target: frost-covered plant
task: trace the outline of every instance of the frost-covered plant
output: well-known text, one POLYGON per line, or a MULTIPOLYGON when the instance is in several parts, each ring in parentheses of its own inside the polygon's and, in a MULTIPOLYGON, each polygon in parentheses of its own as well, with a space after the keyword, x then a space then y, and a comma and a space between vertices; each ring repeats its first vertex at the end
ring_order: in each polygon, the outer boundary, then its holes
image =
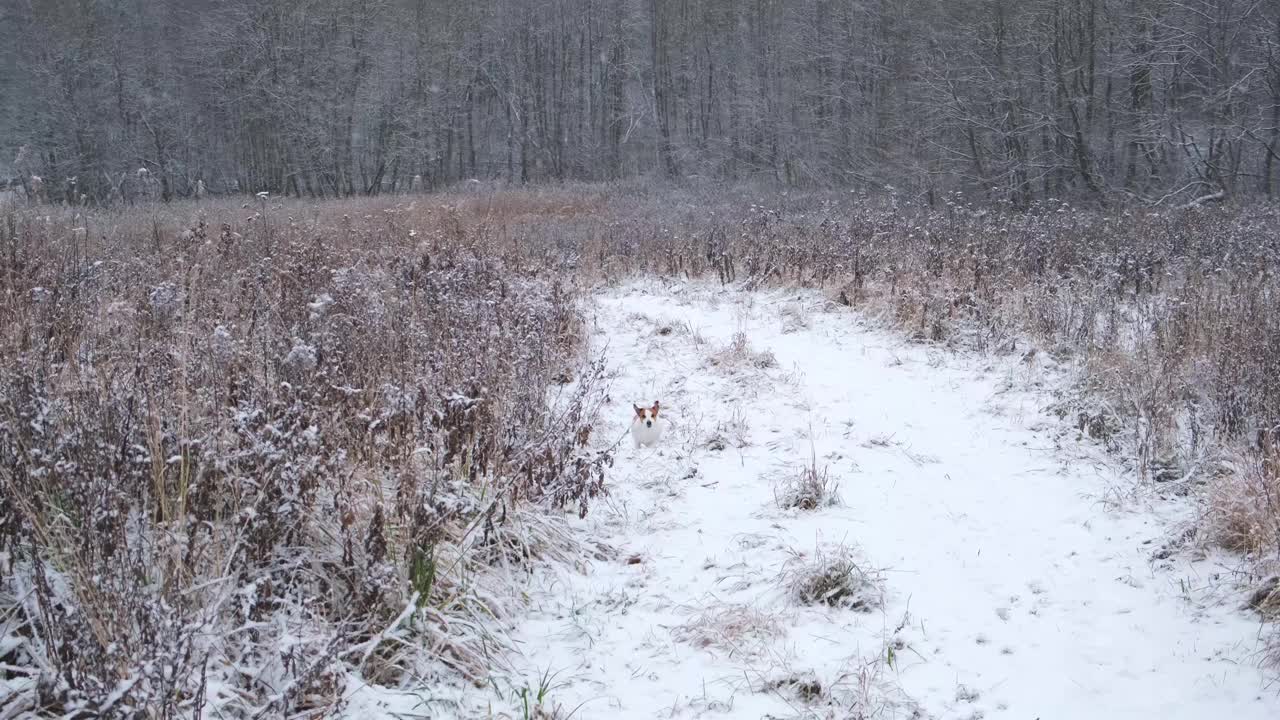
POLYGON ((1211 511, 1207 520, 1208 528, 1214 540, 1226 548, 1264 560, 1270 572, 1280 571, 1280 428, 1258 431, 1257 446, 1244 454, 1235 472, 1223 472, 1210 482, 1211 511))
POLYGON ((802 605, 821 605, 867 612, 883 606, 883 593, 880 577, 875 573, 863 568, 850 548, 844 545, 825 550, 820 548, 810 557, 797 553, 788 562, 784 568, 782 578, 785 585, 794 600, 802 605))
POLYGON ((90 243, 33 214, 12 215, 0 226, 0 489, 0 660, 16 680, 5 685, 5 708, 87 716, 218 714, 225 717, 281 716, 323 708, 339 699, 352 679, 394 685, 409 677, 482 682, 504 641, 476 618, 508 613, 510 566, 564 550, 559 509, 584 513, 601 490, 609 456, 591 448, 591 424, 601 391, 601 369, 583 360, 578 299, 565 285, 503 257, 485 238, 442 217, 416 218, 428 240, 413 236, 399 214, 323 215, 304 225, 265 213, 246 223, 227 217, 220 242, 146 221, 119 224, 110 237, 90 243))
MULTIPOLYGON (((772 193, 760 188, 663 188, 625 183, 460 193, 423 198, 272 204, 247 217, 237 203, 174 204, 132 213, 47 207, 6 211, 0 218, 0 477, 7 502, 0 503, 1 617, 23 646, 0 645, 4 665, 33 669, 21 697, 51 698, 49 707, 103 701, 138 667, 175 668, 164 680, 140 674, 115 703, 157 696, 161 682, 212 689, 169 693, 176 703, 260 706, 279 692, 256 678, 268 668, 293 689, 273 701, 277 707, 332 695, 343 677, 336 649, 382 639, 359 667, 382 666, 388 678, 409 661, 392 624, 416 591, 443 658, 459 667, 484 664, 459 629, 466 588, 444 571, 481 557, 504 567, 550 549, 556 533, 543 523, 544 542, 512 536, 511 523, 534 506, 563 503, 580 511, 602 487, 607 461, 587 441, 598 377, 580 364, 579 287, 641 273, 748 285, 816 287, 923 342, 1022 356, 1029 351, 1080 369, 1081 389, 1059 407, 1083 434, 1134 458, 1154 488, 1197 492, 1221 461, 1254 445, 1256 431, 1280 424, 1280 212, 1270 206, 1092 211, 1047 202, 1017 213, 952 197, 935 204, 902 197, 883 202, 818 191, 772 193), (189 659, 172 665, 146 657, 140 637, 165 637, 189 659), (188 671, 208 655, 210 668, 234 662, 253 671, 207 684, 188 671), (100 623, 127 617, 131 642, 93 649, 100 623), (98 569, 131 557, 133 586, 98 569), (267 651, 278 636, 290 638, 289 652, 267 651), (454 540, 487 536, 483 551, 454 540)), ((1253 552, 1261 570, 1280 559, 1264 540, 1279 514, 1249 502, 1258 486, 1213 481, 1208 518, 1249 517, 1245 532, 1210 537, 1253 552)))
POLYGON ((785 473, 777 482, 774 489, 775 499, 780 508, 809 511, 840 504, 838 481, 831 477, 827 466, 818 464, 816 450, 811 443, 811 455, 809 462, 785 473))
POLYGON ((688 621, 672 628, 672 635, 678 640, 699 648, 713 648, 729 656, 753 656, 766 650, 769 642, 782 634, 781 626, 776 618, 749 605, 733 604, 715 604, 698 612, 688 621))
POLYGON ((777 360, 769 350, 756 350, 745 333, 737 331, 726 345, 710 354, 708 360, 713 366, 729 369, 733 369, 742 367, 756 369, 765 369, 777 367, 777 360))

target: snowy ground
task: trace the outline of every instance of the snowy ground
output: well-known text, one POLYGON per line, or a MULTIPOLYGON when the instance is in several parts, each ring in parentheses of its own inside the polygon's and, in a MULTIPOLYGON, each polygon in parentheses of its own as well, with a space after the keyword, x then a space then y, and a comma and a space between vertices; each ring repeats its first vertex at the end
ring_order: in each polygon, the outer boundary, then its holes
POLYGON ((574 528, 585 539, 614 549, 585 568, 549 567, 530 588, 531 616, 515 624, 522 655, 496 684, 505 698, 492 701, 493 712, 519 718, 509 699, 525 687, 532 703, 578 718, 818 717, 887 717, 982 718, 1234 718, 1280 718, 1280 699, 1256 668, 1258 625, 1237 608, 1239 596, 1215 589, 1212 561, 1155 560, 1182 508, 1132 499, 1129 479, 1041 411, 1049 398, 1037 387, 1052 371, 1010 359, 967 357, 912 344, 863 324, 856 314, 807 293, 749 293, 702 286, 639 285, 601 295, 595 310, 596 339, 616 373, 600 436, 611 441, 624 433, 634 403, 661 401, 670 426, 657 449, 635 449, 626 437, 610 479, 610 497, 574 528), (877 580, 871 612, 801 604, 789 588, 809 562, 845 553, 877 580), (840 504, 811 511, 779 509, 779 483, 813 462, 839 484, 840 504), (740 331, 751 347, 726 351, 740 331))

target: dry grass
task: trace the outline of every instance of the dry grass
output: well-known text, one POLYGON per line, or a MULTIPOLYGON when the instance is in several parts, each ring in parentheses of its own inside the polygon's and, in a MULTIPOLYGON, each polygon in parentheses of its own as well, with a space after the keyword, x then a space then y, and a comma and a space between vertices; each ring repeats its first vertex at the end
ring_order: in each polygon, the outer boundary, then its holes
POLYGON ((862 567, 849 547, 842 545, 824 550, 820 547, 811 558, 796 552, 783 570, 782 581, 793 599, 803 605, 817 605, 868 612, 883 606, 883 594, 882 581, 878 574, 862 567))
POLYGON ((778 310, 778 314, 781 330, 785 334, 795 333, 807 329, 810 325, 810 310, 799 302, 792 302, 784 305, 778 310))
POLYGON ((815 705, 829 700, 828 689, 812 670, 784 675, 765 682, 764 689, 769 692, 785 694, 806 705, 815 705))
POLYGON ((3 703, 57 714, 75 706, 94 715, 142 711, 167 716, 210 710, 226 716, 285 715, 320 709, 342 696, 349 677, 395 686, 404 680, 483 683, 506 644, 490 619, 511 614, 512 577, 539 558, 572 552, 559 515, 562 507, 583 513, 602 486, 607 457, 588 449, 601 372, 581 357, 581 322, 575 296, 563 283, 504 261, 494 239, 455 224, 453 212, 341 204, 315 207, 302 219, 263 207, 195 206, 85 215, 54 209, 8 214, 0 225, 0 481, 8 501, 0 509, 0 612, 5 631, 0 660, 39 681, 19 686, 3 703), (567 373, 578 379, 549 405, 545 399, 567 373))
POLYGON ((1280 618, 1280 576, 1272 576, 1258 586, 1250 595, 1247 606, 1270 619, 1280 618))
POLYGON ((889 448, 898 443, 894 439, 894 434, 890 433, 883 433, 875 435, 869 437, 860 444, 865 448, 889 448))
POLYGON ((766 350, 757 350, 753 348, 746 334, 742 332, 737 332, 726 345, 716 350, 708 356, 708 362, 714 367, 727 370, 740 369, 746 368, 760 370, 773 368, 777 367, 777 361, 773 354, 766 350))
MULTIPOLYGON (((40 206, 0 211, 0 479, 11 502, 0 505, 3 623, 25 645, 0 659, 46 680, 39 701, 53 707, 101 702, 134 676, 124 700, 186 711, 202 702, 244 712, 281 712, 340 692, 335 663, 403 667, 423 661, 396 620, 415 594, 450 642, 430 654, 467 675, 488 659, 468 649, 488 644, 476 620, 501 598, 463 580, 467 563, 509 570, 556 548, 555 531, 545 524, 511 525, 528 508, 585 505, 601 487, 605 460, 587 452, 594 370, 580 366, 580 290, 645 274, 747 284, 819 288, 923 342, 1000 353, 1025 353, 1028 345, 1079 370, 1079 387, 1058 405, 1063 416, 1125 458, 1155 487, 1208 493, 1210 540, 1252 556, 1261 574, 1280 563, 1275 478, 1255 438, 1280 419, 1280 211, 1269 207, 1103 214, 1053 207, 1020 214, 966 207, 913 208, 815 192, 770 196, 731 189, 665 191, 608 185, 524 190, 471 187, 450 195, 309 203, 217 201, 107 211, 40 206), (250 669, 221 683, 218 697, 202 696, 205 663, 250 669), (1205 457, 1246 456, 1235 475, 1207 478, 1205 457), (299 639, 285 658, 273 654, 269 617, 299 639), (545 392, 569 379, 561 411, 545 409, 545 392)), ((722 367, 759 368, 777 364, 743 334, 713 356, 722 367)), ((736 443, 730 428, 714 443, 736 443)))
POLYGON ((746 415, 740 407, 734 407, 728 420, 717 423, 715 430, 711 433, 706 442, 706 448, 716 452, 722 451, 729 447, 740 449, 748 447, 750 443, 750 435, 751 427, 746 415))
POLYGON ((792 510, 811 511, 840 504, 839 482, 830 477, 828 466, 819 466, 816 454, 816 447, 810 442, 811 455, 808 463, 785 473, 775 485, 774 492, 776 502, 781 509, 792 510))
MULTIPOLYGON (((1218 544, 1228 549, 1258 559, 1258 575, 1280 572, 1280 428, 1260 431, 1257 438, 1257 446, 1244 453, 1234 471, 1220 473, 1209 482, 1210 511, 1206 522, 1210 537, 1218 544)), ((1266 597, 1250 605, 1272 619, 1280 616, 1280 612, 1270 612, 1267 608, 1280 609, 1280 601, 1273 603, 1266 597)))
POLYGON ((780 696, 790 705, 797 720, 834 720, 838 718, 915 718, 924 716, 911 700, 904 695, 897 683, 894 670, 884 656, 874 656, 855 661, 850 665, 839 668, 828 668, 821 674, 809 669, 785 669, 766 678, 760 684, 759 690, 780 696))
POLYGON ((769 644, 782 635, 783 631, 777 619, 750 606, 737 604, 723 604, 704 609, 687 622, 673 629, 672 634, 677 640, 699 648, 712 648, 732 658, 744 658, 756 656, 767 651, 769 644))

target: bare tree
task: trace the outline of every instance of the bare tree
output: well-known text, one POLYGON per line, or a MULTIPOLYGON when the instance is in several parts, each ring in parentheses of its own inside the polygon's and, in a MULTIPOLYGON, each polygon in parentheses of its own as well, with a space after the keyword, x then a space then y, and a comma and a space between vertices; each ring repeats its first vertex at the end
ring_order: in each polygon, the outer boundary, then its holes
POLYGON ((1257 0, 903 0, 553 0, 438 3, 421 0, 314 0, 175 2, 51 0, 0 6, 0 77, 7 101, 0 113, 0 152, 8 161, 25 145, 30 174, 43 176, 50 199, 62 200, 71 179, 90 203, 133 199, 136 170, 146 167, 165 199, 195 195, 198 179, 210 193, 265 191, 317 197, 403 191, 418 177, 425 190, 476 177, 524 182, 603 179, 652 174, 897 190, 935 201, 940 192, 957 191, 1022 208, 1051 198, 1155 203, 1274 193, 1280 148, 1280 9, 1257 0))

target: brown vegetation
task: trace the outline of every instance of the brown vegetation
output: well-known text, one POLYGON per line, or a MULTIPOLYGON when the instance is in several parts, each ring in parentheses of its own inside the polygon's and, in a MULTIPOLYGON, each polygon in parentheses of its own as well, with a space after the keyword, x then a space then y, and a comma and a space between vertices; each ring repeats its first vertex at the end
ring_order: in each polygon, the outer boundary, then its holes
POLYGON ((1053 206, 1019 214, 977 210, 955 198, 939 211, 818 193, 785 196, 706 188, 667 192, 619 185, 310 204, 291 202, 173 204, 118 212, 32 207, 0 215, 0 593, 0 622, 21 644, 0 646, 0 661, 21 692, 9 701, 44 710, 161 707, 170 714, 213 703, 230 713, 301 711, 335 700, 350 672, 387 685, 430 672, 481 680, 490 661, 483 617, 504 612, 503 594, 482 579, 560 549, 553 508, 586 512, 609 460, 588 445, 601 376, 584 353, 577 303, 584 288, 640 274, 813 287, 893 324, 921 341, 998 353, 1024 353, 1027 344, 1080 370, 1078 390, 1058 405, 1063 416, 1111 446, 1154 486, 1185 494, 1209 487, 1211 540, 1254 557, 1261 572, 1280 560, 1273 430, 1280 421, 1280 218, 1270 208, 1098 213, 1053 206))

